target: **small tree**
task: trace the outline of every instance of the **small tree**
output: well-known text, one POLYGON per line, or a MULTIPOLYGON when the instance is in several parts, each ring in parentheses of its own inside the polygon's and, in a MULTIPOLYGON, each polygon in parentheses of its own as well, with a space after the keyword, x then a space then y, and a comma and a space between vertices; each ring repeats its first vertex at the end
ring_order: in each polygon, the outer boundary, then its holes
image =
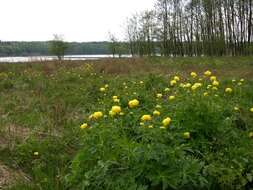
POLYGON ((57 56, 58 60, 62 60, 63 56, 64 57, 66 49, 67 49, 67 43, 65 42, 64 41, 62 36, 60 35, 54 34, 54 38, 50 43, 49 52, 52 54, 57 56))
POLYGON ((114 55, 118 53, 118 41, 116 37, 111 33, 109 32, 110 47, 110 50, 114 58, 116 56, 114 55))

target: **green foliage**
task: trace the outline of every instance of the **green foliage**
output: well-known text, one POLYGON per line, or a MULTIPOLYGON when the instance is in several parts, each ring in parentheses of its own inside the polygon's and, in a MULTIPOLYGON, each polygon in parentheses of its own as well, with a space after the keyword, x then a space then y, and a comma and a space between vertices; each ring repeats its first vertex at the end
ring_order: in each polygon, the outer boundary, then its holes
MULTIPOLYGON (((13 186, 12 190, 27 189, 60 190, 65 189, 146 190, 199 189, 221 190, 230 189, 252 189, 253 169, 253 142, 249 135, 253 130, 253 119, 252 114, 249 110, 253 105, 252 80, 245 80, 242 85, 238 85, 240 78, 236 77, 236 82, 232 82, 230 78, 224 76, 218 77, 220 84, 218 90, 206 89, 210 82, 209 78, 202 76, 202 71, 197 73, 199 77, 194 79, 189 76, 189 65, 184 63, 176 65, 166 63, 171 69, 175 69, 176 73, 162 74, 114 75, 100 74, 91 63, 77 66, 62 65, 53 70, 48 69, 53 65, 17 65, 7 68, 1 67, 0 82, 1 91, 0 96, 1 129, 2 133, 0 137, 9 138, 9 133, 5 133, 5 126, 16 126, 16 132, 23 128, 29 131, 29 135, 25 135, 14 144, 12 148, 0 148, 0 160, 12 167, 21 169, 30 178, 30 182, 19 182, 13 186), (142 114, 152 114, 154 110, 160 110, 161 116, 152 116, 152 120, 140 125, 142 114), (203 86, 194 91, 190 88, 180 87, 180 83, 198 83, 200 77, 203 86), (124 114, 111 117, 108 113, 113 105, 120 105, 124 114), (96 111, 102 111, 105 116, 97 120, 88 120, 89 116, 96 111), (141 104, 135 108, 129 108, 128 101, 137 98, 141 104), (162 120, 167 117, 171 117, 172 121, 169 127, 161 128, 162 120), (181 79, 173 88, 169 84, 175 75, 179 75, 181 79), (226 87, 231 87, 233 92, 229 94, 224 92, 226 87), (112 96, 118 96, 120 103, 113 101, 112 96), (11 88, 4 88, 5 83, 12 83, 11 88), (84 122, 88 124, 87 128, 79 129, 84 122), (190 132, 190 138, 183 137, 185 132, 190 132), (170 95, 176 96, 174 100, 167 100, 170 95), (157 98, 157 93, 163 93, 162 98, 157 98), (240 111, 233 110, 236 105, 240 111), (106 88, 102 93, 100 87, 106 88), (204 92, 208 92, 208 96, 204 96, 204 92)), ((214 71, 227 66, 218 64, 211 67, 214 71)), ((198 64, 203 71, 205 66, 198 64)))

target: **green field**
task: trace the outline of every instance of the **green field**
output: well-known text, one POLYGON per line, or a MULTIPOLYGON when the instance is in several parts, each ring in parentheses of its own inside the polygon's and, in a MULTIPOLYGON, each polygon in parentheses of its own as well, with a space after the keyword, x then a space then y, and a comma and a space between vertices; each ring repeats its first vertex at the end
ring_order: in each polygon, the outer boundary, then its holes
POLYGON ((96 61, 67 61, 60 63, 52 62, 14 64, 0 64, 0 187, 15 190, 68 190, 155 190, 188 189, 253 189, 253 57, 237 57, 205 58, 179 58, 107 59, 96 61))

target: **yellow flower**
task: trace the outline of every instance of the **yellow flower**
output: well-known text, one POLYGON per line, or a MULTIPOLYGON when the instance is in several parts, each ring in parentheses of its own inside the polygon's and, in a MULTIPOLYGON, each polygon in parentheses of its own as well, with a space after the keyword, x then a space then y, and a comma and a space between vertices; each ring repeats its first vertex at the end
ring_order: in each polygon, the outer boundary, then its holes
POLYGON ((191 74, 190 74, 192 78, 196 78, 197 77, 197 73, 195 72, 191 72, 191 74))
POLYGON ((160 93, 159 93, 155 96, 158 98, 162 98, 163 95, 160 93))
POLYGON ((153 125, 149 125, 148 128, 151 128, 149 129, 153 128, 153 125))
POLYGON ((146 121, 151 121, 152 119, 151 115, 144 115, 141 117, 141 121, 145 122, 146 121))
POLYGON ((139 101, 136 99, 129 101, 129 103, 128 104, 130 108, 133 108, 138 106, 139 105, 139 101))
POLYGON ((165 88, 164 90, 165 92, 169 92, 171 90, 169 88, 165 88))
POLYGON ((187 83, 185 86, 186 88, 190 88, 191 87, 191 83, 187 83))
POLYGON ((107 84, 106 83, 105 88, 108 88, 110 86, 107 84))
POLYGON ((118 97, 116 96, 111 97, 114 99, 118 99, 118 97))
POLYGON ((215 86, 219 86, 219 82, 216 80, 214 81, 213 81, 212 85, 215 86))
POLYGON ((184 139, 190 139, 190 132, 185 132, 183 135, 184 139))
POLYGON ((140 84, 144 84, 144 82, 142 81, 140 81, 140 84))
POLYGON ((174 78, 175 81, 180 81, 180 77, 176 76, 174 78))
POLYGON ((227 93, 232 93, 233 90, 230 88, 226 88, 225 91, 227 93))
POLYGON ((113 106, 111 110, 113 112, 117 114, 119 114, 121 111, 121 107, 119 106, 113 106))
POLYGON ((142 122, 140 122, 140 126, 144 126, 145 124, 142 122))
POLYGON ((253 106, 250 110, 250 112, 252 112, 253 114, 253 106))
POLYGON ((203 85, 201 84, 203 83, 195 83, 191 88, 193 89, 191 90, 195 90, 203 85))
POLYGON ((118 99, 113 99, 113 102, 118 103, 121 101, 118 99))
POLYGON ((244 82, 245 80, 244 79, 240 79, 240 82, 244 82))
POLYGON ((175 96, 169 96, 169 100, 171 101, 175 99, 175 96))
POLYGON ((175 86, 177 83, 177 81, 175 80, 171 80, 170 83, 171 86, 175 86))
POLYGON ((169 126, 171 122, 171 118, 169 117, 165 118, 162 122, 163 126, 167 127, 168 126, 169 126))
POLYGON ((239 87, 240 86, 242 85, 242 82, 239 82, 237 83, 239 87))
POLYGON ((212 90, 218 90, 218 88, 216 87, 212 87, 212 90))
POLYGON ((207 96, 208 96, 208 92, 206 92, 202 95, 207 96))
POLYGON ((207 70, 204 74, 206 76, 210 76, 212 74, 211 71, 207 70))
POLYGON ((95 111, 92 115, 92 118, 97 119, 101 118, 102 116, 103 118, 103 113, 100 111, 96 112, 95 111))
POLYGON ((234 108, 235 111, 239 111, 240 110, 236 105, 234 108))
POLYGON ((234 78, 232 81, 233 83, 237 81, 235 80, 234 78))
POLYGON ((208 84, 207 89, 209 89, 213 86, 211 85, 209 85, 208 84))
POLYGON ((184 83, 180 83, 180 85, 179 85, 181 88, 185 88, 185 84, 184 83))
POLYGON ((210 79, 212 81, 216 81, 217 80, 216 76, 211 76, 210 79))
POLYGON ((100 90, 100 92, 105 92, 107 90, 105 88, 101 87, 100 90))
POLYGON ((109 114, 112 118, 113 117, 117 114, 118 113, 116 113, 111 110, 110 109, 109 114))
POLYGON ((166 129, 166 127, 162 126, 161 125, 160 129, 166 129))
POLYGON ((160 112, 156 110, 153 112, 154 117, 155 116, 159 116, 160 114, 160 112))
POLYGON ((162 106, 160 105, 156 105, 157 110, 158 109, 162 108, 162 106))
POLYGON ((39 154, 39 152, 34 152, 34 154, 33 152, 34 156, 38 156, 39 154))
POLYGON ((250 138, 253 138, 253 132, 250 132, 249 135, 250 138))
POLYGON ((80 127, 80 129, 84 129, 88 127, 88 124, 87 123, 83 123, 80 127))

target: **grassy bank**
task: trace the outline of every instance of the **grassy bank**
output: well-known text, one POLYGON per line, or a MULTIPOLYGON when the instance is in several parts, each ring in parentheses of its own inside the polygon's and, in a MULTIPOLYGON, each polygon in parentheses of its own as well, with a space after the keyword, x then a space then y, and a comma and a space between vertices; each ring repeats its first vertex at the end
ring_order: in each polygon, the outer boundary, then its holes
POLYGON ((248 189, 252 187, 253 171, 253 114, 251 110, 253 106, 253 57, 226 57, 224 58, 182 58, 164 59, 158 58, 146 59, 107 59, 96 61, 67 61, 60 64, 56 62, 26 63, 22 64, 0 64, 0 166, 9 180, 0 182, 0 186, 12 185, 11 189, 53 189, 106 189, 110 190, 119 189, 146 189, 150 190, 171 189, 248 189), (128 102, 136 99, 133 104, 128 102))

